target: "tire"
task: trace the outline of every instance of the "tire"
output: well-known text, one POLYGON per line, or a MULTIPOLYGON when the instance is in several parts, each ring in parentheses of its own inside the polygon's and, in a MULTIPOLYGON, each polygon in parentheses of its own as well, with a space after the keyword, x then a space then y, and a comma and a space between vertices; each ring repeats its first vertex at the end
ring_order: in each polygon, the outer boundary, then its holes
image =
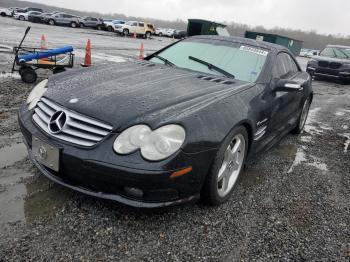
POLYGON ((102 30, 102 26, 100 25, 98 25, 97 28, 97 30, 102 30))
POLYGON ((247 155, 249 142, 248 135, 246 128, 242 126, 237 126, 227 136, 222 143, 216 155, 209 173, 206 178, 202 189, 201 196, 204 203, 214 206, 220 205, 228 200, 232 194, 240 179, 247 155), (236 153, 232 153, 234 149, 236 153), (219 179, 221 175, 223 179, 219 179))
POLYGON ((129 30, 128 29, 124 29, 123 31, 123 35, 126 36, 130 35, 129 34, 129 30))
POLYGON ((147 31, 145 34, 145 38, 148 39, 150 39, 151 35, 151 32, 147 31))
POLYGON ((55 25, 56 24, 54 20, 52 19, 51 18, 48 22, 49 25, 55 25))
POLYGON ((52 72, 54 73, 52 74, 56 74, 61 73, 66 71, 66 69, 64 68, 54 68, 52 72))
POLYGON ((37 74, 36 74, 35 70, 29 67, 22 69, 21 72, 21 78, 23 82, 28 83, 32 83, 36 82, 37 78, 37 74))
POLYGON ((161 33, 159 33, 158 36, 161 37, 164 35, 161 33))
POLYGON ((83 28, 86 26, 82 23, 80 23, 80 27, 83 28))
POLYGON ((114 30, 112 26, 108 26, 107 29, 108 32, 114 32, 114 30))
POLYGON ((23 16, 19 16, 19 20, 21 21, 25 21, 25 17, 23 16))
POLYGON ((71 22, 70 26, 73 28, 76 28, 77 27, 77 23, 75 22, 71 22))
POLYGON ((311 103, 311 97, 309 97, 304 101, 302 109, 298 118, 297 126, 291 131, 291 133, 296 134, 301 134, 303 131, 308 115, 311 103))
POLYGON ((3 17, 6 17, 6 13, 2 12, 0 15, 3 17))

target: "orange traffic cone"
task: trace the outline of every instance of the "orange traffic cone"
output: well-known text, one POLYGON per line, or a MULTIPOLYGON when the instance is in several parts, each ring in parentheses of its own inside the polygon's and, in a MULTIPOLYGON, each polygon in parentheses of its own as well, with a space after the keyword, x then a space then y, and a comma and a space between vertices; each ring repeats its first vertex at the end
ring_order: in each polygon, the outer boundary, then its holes
POLYGON ((43 33, 41 37, 40 49, 47 49, 47 45, 45 36, 43 33))
POLYGON ((85 51, 85 56, 84 63, 81 64, 81 66, 86 67, 88 67, 92 65, 91 56, 91 44, 90 39, 88 39, 85 51))
POLYGON ((144 46, 143 41, 141 44, 139 56, 139 59, 142 60, 144 59, 144 46))

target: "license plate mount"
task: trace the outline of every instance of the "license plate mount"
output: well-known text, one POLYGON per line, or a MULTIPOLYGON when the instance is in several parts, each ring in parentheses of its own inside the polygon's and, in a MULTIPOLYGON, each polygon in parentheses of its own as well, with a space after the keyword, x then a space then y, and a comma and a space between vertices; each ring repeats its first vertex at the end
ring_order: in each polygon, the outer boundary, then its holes
POLYGON ((36 160, 41 164, 57 172, 59 171, 60 155, 60 150, 54 146, 51 145, 33 136, 32 139, 32 151, 36 160))

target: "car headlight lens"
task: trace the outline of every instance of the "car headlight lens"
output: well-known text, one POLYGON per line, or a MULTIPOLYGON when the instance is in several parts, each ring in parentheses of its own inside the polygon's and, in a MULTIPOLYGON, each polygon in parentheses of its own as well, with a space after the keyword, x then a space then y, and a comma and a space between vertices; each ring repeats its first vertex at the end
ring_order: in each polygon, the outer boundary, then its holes
POLYGON ((178 125, 171 124, 159 128, 153 131, 146 125, 137 125, 129 128, 122 132, 117 138, 114 143, 113 147, 116 153, 124 155, 129 154, 139 149, 140 149, 142 156, 146 159, 152 161, 157 161, 162 160, 170 156, 180 149, 185 139, 185 132, 184 128, 178 125))
POLYGON ((45 79, 35 86, 31 92, 30 93, 26 101, 28 105, 28 110, 30 110, 34 108, 44 94, 47 90, 46 85, 47 87, 48 79, 45 79))

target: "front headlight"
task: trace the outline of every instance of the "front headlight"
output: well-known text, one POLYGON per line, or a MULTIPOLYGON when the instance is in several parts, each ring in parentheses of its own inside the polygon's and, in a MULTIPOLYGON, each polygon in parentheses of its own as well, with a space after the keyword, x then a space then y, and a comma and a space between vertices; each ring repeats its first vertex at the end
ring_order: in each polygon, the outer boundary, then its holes
POLYGON ((45 79, 35 86, 30 93, 26 101, 28 105, 28 110, 30 110, 34 108, 44 94, 47 90, 46 86, 48 82, 48 79, 45 79))
POLYGON ((113 147, 116 153, 124 155, 129 154, 139 149, 140 149, 142 156, 146 159, 152 161, 157 161, 162 160, 170 156, 180 149, 185 139, 185 132, 184 128, 178 125, 171 124, 159 128, 153 131, 146 125, 137 125, 129 128, 122 132, 117 138, 114 143, 113 147))

